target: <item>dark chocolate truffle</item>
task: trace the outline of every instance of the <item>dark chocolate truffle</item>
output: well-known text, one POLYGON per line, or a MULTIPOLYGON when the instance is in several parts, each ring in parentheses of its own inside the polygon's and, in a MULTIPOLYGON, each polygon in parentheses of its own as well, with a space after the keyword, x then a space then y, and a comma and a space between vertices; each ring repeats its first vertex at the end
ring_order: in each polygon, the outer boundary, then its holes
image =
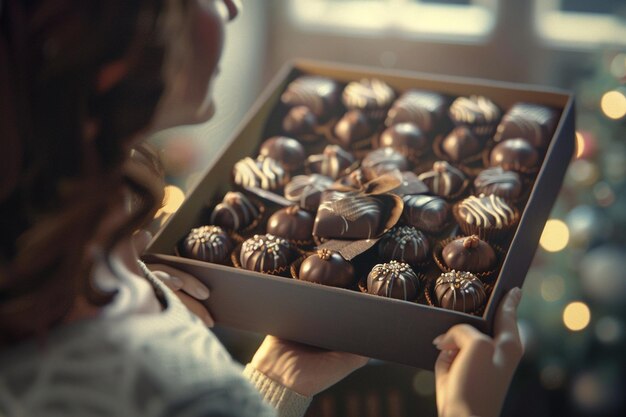
POLYGON ((444 247, 442 251, 442 258, 446 266, 452 269, 477 273, 490 271, 494 269, 496 262, 496 254, 492 247, 486 242, 475 235, 470 236, 458 238, 453 240, 444 247))
POLYGON ((470 130, 470 129, 465 126, 459 126, 452 130, 443 140, 441 146, 443 152, 451 161, 458 162, 478 154, 481 150, 481 145, 479 141, 470 130))
POLYGON ((281 102, 289 107, 300 106, 302 105, 308 107, 316 116, 321 121, 327 119, 334 111, 338 103, 339 91, 337 83, 333 80, 325 77, 317 76, 300 76, 290 83, 281 97, 281 102))
POLYGON ((507 139, 516 138, 524 138, 533 146, 539 148, 546 147, 553 134, 559 119, 559 113, 554 109, 541 105, 526 103, 517 103, 505 114, 497 128, 494 141, 499 142, 507 139))
POLYGON ((377 264, 368 275, 367 280, 367 290, 369 294, 404 300, 412 301, 416 299, 419 293, 421 286, 419 279, 415 273, 407 263, 392 261, 388 263, 377 264))
POLYGON ((412 123, 399 123, 391 126, 384 130, 381 134, 377 145, 382 148, 389 147, 394 149, 406 157, 415 158, 425 153, 429 145, 428 139, 416 125, 412 123))
POLYGON ((381 148, 376 150, 369 152, 361 162, 361 169, 366 179, 370 181, 384 174, 395 170, 402 171, 407 171, 409 168, 409 164, 407 160, 403 155, 392 148, 381 148))
POLYGON ((429 190, 425 183, 419 179, 417 175, 410 171, 405 171, 400 174, 401 184, 396 188, 391 191, 400 196, 421 194, 429 192, 429 190))
POLYGON ((237 162, 233 168, 234 183, 244 187, 258 187, 267 190, 274 191, 283 187, 288 182, 289 177, 282 166, 271 158, 265 158, 262 160, 255 160, 249 157, 246 157, 237 162))
POLYGON ((220 227, 211 225, 206 225, 197 228, 193 228, 181 243, 179 247, 181 255, 187 257, 207 262, 223 264, 227 262, 229 255, 233 248, 233 243, 226 233, 220 227))
POLYGON ((443 199, 435 196, 419 195, 408 195, 403 197, 404 203, 404 207, 402 217, 405 223, 425 232, 437 234, 443 230, 449 222, 450 208, 448 203, 443 199))
POLYGON ((412 89, 407 91, 400 96, 393 104, 387 115, 385 122, 385 126, 391 126, 395 124, 407 122, 414 123, 425 135, 432 135, 434 131, 444 123, 447 118, 446 112, 448 104, 448 99, 439 93, 412 89))
POLYGON ((342 147, 348 150, 352 149, 355 143, 366 138, 371 135, 372 131, 368 120, 362 112, 358 110, 352 110, 344 114, 334 127, 333 131, 334 136, 342 147))
POLYGON ((355 163, 355 157, 349 152, 336 145, 327 145, 321 154, 317 154, 309 156, 306 161, 306 165, 309 171, 323 175, 331 178, 336 179, 346 174, 348 169, 355 163))
POLYGON ((430 250, 430 245, 427 237, 420 231, 410 226, 397 226, 392 229, 381 238, 378 244, 379 257, 385 262, 393 260, 407 263, 414 267, 424 262, 429 258, 430 250))
POLYGON ((487 98, 482 96, 471 96, 469 97, 459 97, 450 105, 449 113, 451 120, 458 126, 464 125, 470 128, 474 134, 481 138, 488 137, 494 133, 501 116, 501 111, 497 105, 487 98))
POLYGON ((305 281, 331 286, 345 288, 349 287, 353 284, 355 277, 355 272, 351 263, 347 261, 337 252, 326 249, 320 249, 314 254, 308 257, 301 263, 298 275, 298 279, 305 281))
POLYGON ((435 285, 435 292, 438 303, 441 307, 452 310, 468 313, 474 313, 484 306, 487 296, 485 289, 481 281, 474 275, 468 272, 451 271, 451 272, 441 274, 437 279, 435 285))
POLYGON ((329 188, 333 184, 333 180, 331 178, 317 174, 312 174, 308 175, 302 175, 296 176, 285 186, 284 193, 286 199, 295 203, 306 210, 315 212, 319 205, 322 192, 329 188))
POLYGON ((520 197, 522 190, 522 182, 519 175, 513 171, 507 171, 499 167, 486 169, 480 172, 474 181, 474 187, 477 193, 486 195, 493 194, 505 199, 514 201, 520 197))
POLYGON ((240 261, 242 268, 250 270, 265 273, 279 273, 283 271, 293 262, 295 253, 291 246, 287 240, 270 234, 264 235, 255 235, 242 243, 240 254, 240 261))
POLYGON ((314 219, 311 214, 306 211, 299 209, 296 205, 284 208, 277 211, 270 216, 267 223, 267 233, 276 236, 281 237, 294 242, 304 242, 312 240, 312 232, 314 219))
POLYGON ((375 78, 363 80, 350 82, 343 91, 342 96, 342 101, 346 108, 351 109, 357 109, 363 111, 368 118, 375 121, 383 119, 389 107, 395 98, 395 93, 391 87, 383 81, 375 78))
POLYGON ((238 231, 248 226, 259 217, 259 209, 243 194, 239 192, 227 192, 224 197, 221 203, 217 204, 212 213, 211 212, 210 223, 221 227, 227 230, 238 231))
POLYGON ((433 164, 433 169, 419 175, 418 178, 426 184, 432 193, 445 198, 450 198, 462 191, 465 185, 466 177, 463 172, 444 161, 438 161, 433 164))
POLYGON ((317 116, 306 106, 296 106, 289 110, 283 120, 282 127, 286 134, 300 137, 315 134, 315 129, 318 124, 317 116))
POLYGON ((481 230, 486 229, 500 229, 505 228, 515 223, 518 219, 518 213, 516 209, 511 206, 505 201, 499 197, 494 195, 490 195, 486 196, 481 194, 480 196, 470 196, 457 204, 455 211, 457 218, 460 222, 461 228, 465 225, 477 228, 481 230))
POLYGON ((282 136, 275 136, 264 141, 261 146, 259 151, 260 157, 268 157, 278 162, 288 171, 294 171, 302 168, 306 155, 304 148, 296 139, 294 139, 282 136))
POLYGON ((506 170, 511 170, 524 173, 532 171, 538 167, 539 163, 539 155, 536 149, 527 141, 520 138, 508 139, 499 143, 491 150, 490 159, 490 166, 493 167, 499 166, 506 170))
POLYGON ((344 239, 368 239, 378 234, 381 223, 382 202, 374 197, 354 192, 346 192, 326 191, 323 195, 317 213, 314 226, 313 234, 318 237, 344 239))

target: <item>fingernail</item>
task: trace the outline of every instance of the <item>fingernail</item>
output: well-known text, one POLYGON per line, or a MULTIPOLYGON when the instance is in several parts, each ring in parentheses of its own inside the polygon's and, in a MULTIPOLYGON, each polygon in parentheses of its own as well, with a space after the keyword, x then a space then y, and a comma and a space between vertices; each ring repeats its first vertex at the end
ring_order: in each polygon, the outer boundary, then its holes
POLYGON ((511 291, 511 294, 513 298, 514 298, 516 302, 519 302, 521 299, 522 294, 522 290, 518 287, 514 287, 511 291))
POLYGON ((195 286, 190 290, 193 292, 193 296, 197 299, 202 300, 208 299, 209 297, 209 291, 206 287, 202 286, 195 286))
POLYGON ((440 335, 433 339, 432 343, 436 346, 439 347, 439 345, 443 339, 443 335, 440 335))
POLYGON ((170 275, 170 281, 172 284, 176 289, 180 289, 184 286, 184 282, 179 278, 175 276, 170 275))

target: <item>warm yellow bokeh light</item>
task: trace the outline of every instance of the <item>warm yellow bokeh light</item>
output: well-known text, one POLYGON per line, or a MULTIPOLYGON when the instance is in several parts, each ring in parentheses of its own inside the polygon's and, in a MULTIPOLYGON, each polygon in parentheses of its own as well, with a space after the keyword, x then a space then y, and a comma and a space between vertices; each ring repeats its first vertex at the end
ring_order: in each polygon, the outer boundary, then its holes
POLYGON ((569 241, 569 230, 567 226, 563 221, 556 219, 552 219, 547 221, 540 239, 540 246, 545 250, 549 252, 557 252, 563 250, 567 245, 569 241))
POLYGON ((581 302, 572 302, 566 306, 563 312, 563 321, 565 326, 570 330, 574 331, 578 331, 582 330, 587 327, 590 322, 591 316, 590 309, 585 303, 581 302))
POLYGON ((585 144, 584 139, 581 133, 580 132, 576 132, 576 158, 580 158, 584 153, 585 149, 585 144))
POLYGON ((546 301, 551 302, 557 301, 563 297, 565 289, 565 283, 563 277, 556 275, 548 277, 541 283, 540 290, 542 298, 546 301))
POLYGON ((621 92, 616 90, 612 90, 604 94, 601 99, 601 108, 606 116, 612 119, 620 119, 626 115, 626 96, 621 92))
POLYGON ((163 201, 163 205, 160 211, 166 213, 172 213, 176 212, 183 202, 185 198, 183 191, 179 188, 173 185, 167 185, 164 190, 165 192, 163 201))

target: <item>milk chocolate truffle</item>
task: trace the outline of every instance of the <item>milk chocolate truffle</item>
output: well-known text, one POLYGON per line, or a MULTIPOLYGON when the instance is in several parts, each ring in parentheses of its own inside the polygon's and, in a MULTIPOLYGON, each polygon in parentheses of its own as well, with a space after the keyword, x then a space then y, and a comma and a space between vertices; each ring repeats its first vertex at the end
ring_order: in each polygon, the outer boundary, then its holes
POLYGON ((323 196, 316 215, 313 233, 317 237, 343 239, 368 239, 378 234, 381 223, 381 216, 383 207, 381 201, 373 197, 354 192, 346 192, 326 191, 323 196))
POLYGON ((480 153, 481 149, 481 145, 479 141, 471 131, 470 129, 465 126, 459 126, 452 130, 443 140, 441 145, 443 153, 452 161, 459 162, 480 153))
POLYGON ((306 165, 309 171, 329 177, 333 179, 336 179, 346 174, 348 169, 355 163, 355 157, 349 152, 336 145, 327 145, 321 154, 310 155, 306 161, 306 165))
POLYGON ((268 157, 278 162, 288 171, 295 171, 301 168, 304 162, 306 155, 304 148, 301 143, 294 139, 282 136, 275 136, 264 141, 261 146, 259 152, 260 156, 264 158, 268 157))
POLYGON ((193 228, 181 243, 179 249, 182 256, 207 262, 223 264, 227 262, 229 255, 233 248, 233 243, 226 233, 220 227, 211 225, 207 225, 196 228, 193 228))
POLYGON ((296 205, 284 208, 277 211, 270 216, 267 223, 267 233, 276 236, 284 238, 290 241, 299 242, 312 241, 312 232, 314 219, 312 215, 306 211, 300 209, 296 205))
POLYGON ((460 126, 467 126, 476 135, 481 138, 489 137, 494 133, 501 117, 501 111, 498 106, 486 97, 473 95, 469 97, 458 97, 451 105, 449 111, 450 118, 455 125, 460 126))
POLYGON ((313 174, 309 175, 300 175, 293 177, 291 181, 285 186, 284 193, 286 199, 295 203, 306 210, 314 212, 317 210, 320 202, 322 192, 329 188, 333 184, 333 180, 331 178, 317 174, 313 174))
POLYGON ((403 155, 392 148, 381 148, 370 152, 363 159, 361 163, 361 169, 366 179, 370 181, 384 174, 395 170, 402 171, 407 171, 409 168, 409 164, 407 160, 403 155))
POLYGON ((469 234, 477 234, 480 236, 486 236, 486 232, 495 229, 503 229, 515 224, 519 217, 517 210, 500 197, 493 195, 486 196, 481 194, 480 196, 471 196, 463 200, 455 206, 455 216, 459 222, 460 227, 469 234))
POLYGON ((367 280, 367 292, 370 294, 403 300, 407 300, 412 301, 416 299, 419 293, 421 286, 419 279, 415 273, 407 263, 392 261, 388 263, 377 264, 368 275, 367 280))
POLYGON ((404 206, 402 218, 405 223, 425 232, 436 234, 442 231, 449 222, 450 212, 450 205, 443 199, 435 196, 419 195, 408 195, 403 198, 404 206))
POLYGON ((350 82, 343 91, 342 96, 342 101, 347 109, 356 109, 360 110, 371 120, 378 121, 383 119, 389 107, 395 98, 395 93, 391 87, 383 81, 375 78, 369 79, 364 78, 359 81, 350 82))
POLYGON ((475 235, 458 238, 453 240, 444 247, 442 251, 442 258, 445 265, 454 270, 467 271, 475 273, 485 272, 493 270, 496 264, 496 254, 492 247, 486 242, 475 235))
POLYGON ((287 134, 299 137, 315 134, 315 129, 318 124, 317 116, 306 106, 297 106, 290 109, 287 113, 282 122, 283 131, 287 134))
POLYGON ((280 189, 288 182, 289 178, 288 174, 280 164, 271 158, 265 158, 261 160, 257 160, 247 157, 237 162, 233 168, 233 177, 235 184, 245 187, 258 187, 266 190, 273 191, 280 189))
POLYGON ((288 85, 285 91, 281 96, 281 102, 288 107, 301 106, 307 106, 321 122, 332 115, 338 104, 339 90, 337 83, 333 80, 325 77, 317 76, 308 76, 304 75, 297 78, 288 85))
POLYGON ((494 167, 498 166, 506 170, 510 170, 524 173, 532 171, 539 167, 539 155, 536 149, 527 141, 521 138, 517 138, 506 140, 497 144, 491 151, 490 156, 490 166, 494 167))
POLYGON ((445 198, 450 198, 462 191, 465 185, 466 177, 463 172, 444 161, 438 161, 433 164, 433 169, 419 175, 418 178, 426 184, 432 193, 445 198))
POLYGON ((221 227, 227 230, 238 231, 248 226, 259 217, 259 209, 243 194, 239 192, 227 192, 224 197, 221 203, 217 204, 212 213, 211 212, 210 223, 221 227))
POLYGON ((305 281, 331 286, 345 288, 349 287, 353 284, 355 277, 355 273, 354 268, 351 263, 347 261, 337 252, 326 249, 320 249, 314 254, 308 257, 301 263, 298 275, 298 279, 305 281))
POLYGON ((507 171, 500 167, 486 169, 480 172, 474 181, 474 187, 477 193, 486 195, 493 194, 505 199, 514 201, 520 197, 522 190, 522 182, 519 175, 513 171, 507 171))
POLYGON ((286 269, 294 259, 295 253, 287 240, 270 234, 263 235, 255 235, 242 243, 240 254, 240 263, 243 269, 265 273, 276 273, 286 269))
POLYGON ((481 281, 474 275, 468 272, 451 271, 451 272, 441 274, 437 279, 435 285, 435 292, 438 303, 441 307, 452 310, 468 313, 475 313, 485 304, 487 297, 485 289, 481 281))
POLYGON ((427 91, 412 89, 402 94, 393 104, 387 115, 385 122, 385 126, 391 126, 395 124, 408 122, 414 124, 426 135, 433 136, 434 132, 447 120, 447 109, 449 101, 446 97, 438 93, 427 91))
POLYGON ((559 113, 554 109, 541 105, 526 103, 517 103, 505 114, 497 128, 496 132, 494 136, 494 141, 498 142, 513 138, 524 138, 533 146, 539 148, 543 148, 547 146, 553 134, 559 119, 559 113))
POLYGON ((378 244, 378 250, 380 258, 385 262, 393 260, 407 263, 414 267, 428 260, 430 252, 430 245, 427 237, 420 231, 410 226, 397 226, 392 229, 381 238, 378 244))
POLYGON ((378 143, 379 148, 389 147, 394 149, 406 157, 413 158, 417 157, 425 153, 429 145, 428 139, 416 125, 412 123, 399 123, 391 126, 384 130, 381 134, 378 143))
POLYGON ((350 110, 342 116, 334 127, 333 132, 336 139, 343 148, 348 150, 352 149, 355 143, 366 138, 371 135, 372 131, 368 120, 362 112, 358 110, 350 110))

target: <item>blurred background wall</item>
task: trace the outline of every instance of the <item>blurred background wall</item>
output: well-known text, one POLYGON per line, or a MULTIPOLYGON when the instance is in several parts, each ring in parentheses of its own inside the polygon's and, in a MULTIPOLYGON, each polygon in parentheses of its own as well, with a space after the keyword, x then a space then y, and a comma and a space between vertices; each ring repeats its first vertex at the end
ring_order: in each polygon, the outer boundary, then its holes
MULTIPOLYGON (((626 225, 626 2, 619 0, 244 0, 244 12, 227 30, 227 44, 216 89, 217 115, 206 125, 179 128, 157 134, 152 141, 162 149, 168 173, 168 197, 162 214, 172 213, 215 156, 263 88, 286 61, 299 57, 388 68, 544 85, 573 90, 577 99, 577 151, 526 280, 520 314, 520 324, 527 353, 516 375, 503 416, 624 416, 626 384, 626 225)), ((308 416, 436 416, 433 373, 386 363, 373 363, 316 399, 308 416)), ((216 329, 235 357, 243 362, 250 358, 260 336, 216 329)))

